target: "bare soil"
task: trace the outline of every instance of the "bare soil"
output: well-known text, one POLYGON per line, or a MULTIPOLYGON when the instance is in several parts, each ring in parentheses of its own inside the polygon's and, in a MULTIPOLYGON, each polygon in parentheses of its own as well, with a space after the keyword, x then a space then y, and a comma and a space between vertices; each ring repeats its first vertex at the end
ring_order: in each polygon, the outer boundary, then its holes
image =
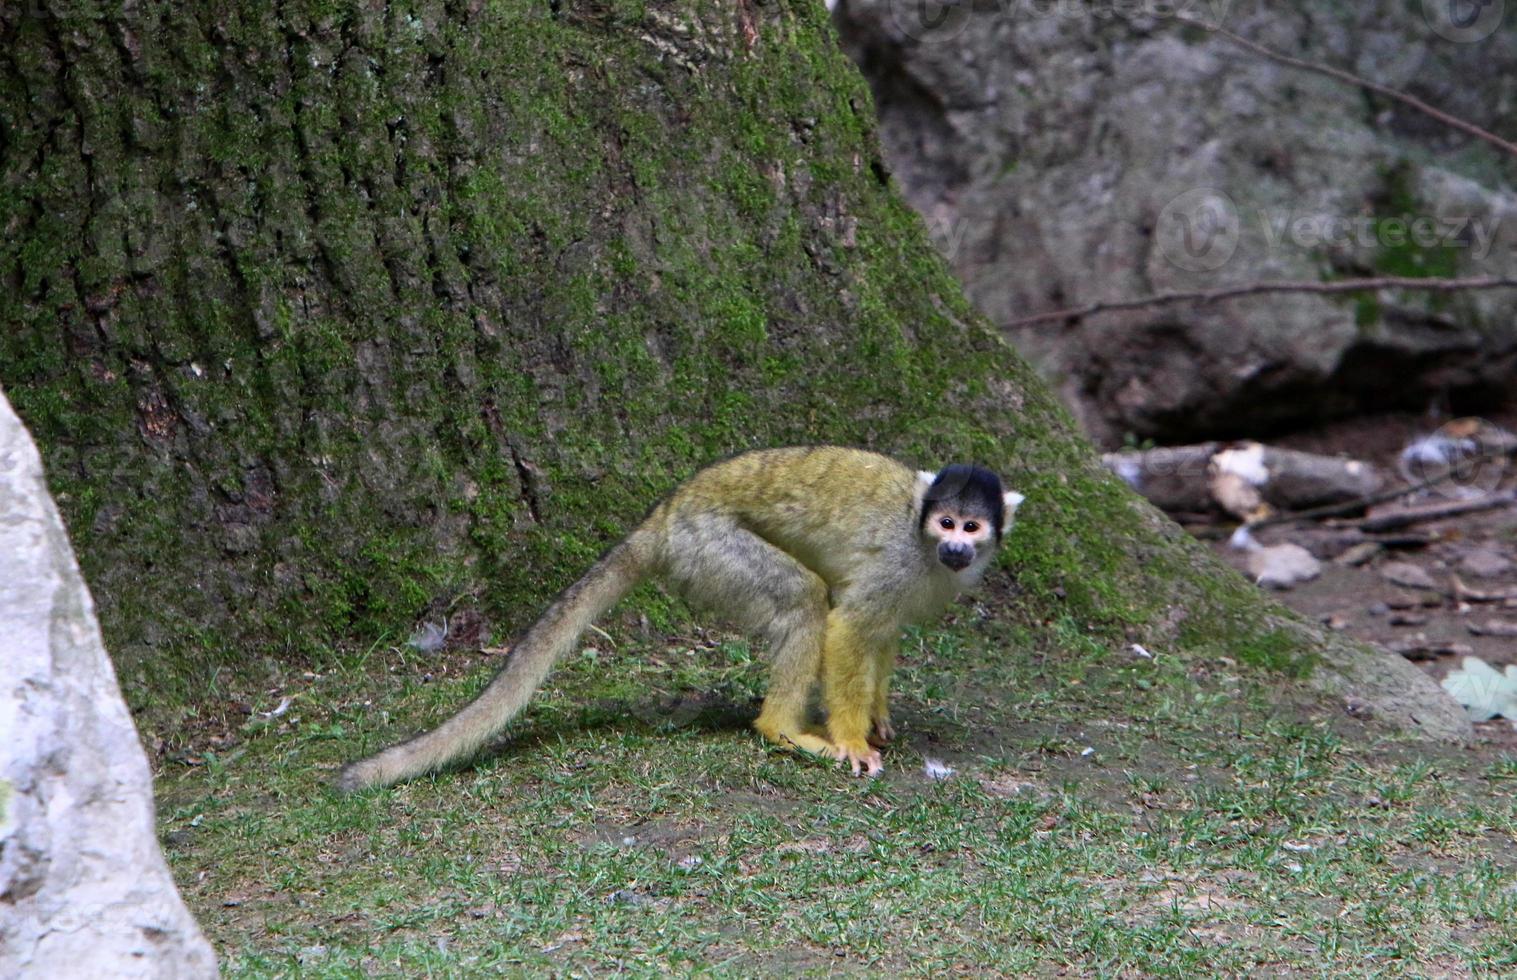
MULTIPOLYGON (((1284 604, 1331 627, 1396 650, 1416 646, 1428 650, 1411 656, 1426 672, 1439 679, 1458 666, 1464 655, 1475 655, 1496 667, 1517 663, 1517 637, 1476 633, 1492 621, 1517 625, 1517 602, 1470 601, 1458 593, 1456 578, 1473 591, 1517 594, 1517 505, 1416 525, 1410 533, 1387 536, 1391 544, 1360 565, 1339 562, 1356 536, 1351 520, 1332 520, 1271 527, 1257 534, 1262 544, 1295 543, 1305 547, 1324 563, 1320 577, 1277 593, 1284 604), (1432 587, 1410 587, 1387 580, 1387 566, 1393 563, 1409 564, 1427 573, 1432 587)), ((1272 441, 1285 448, 1364 459, 1396 474, 1400 452, 1409 442, 1438 428, 1438 422, 1416 413, 1399 413, 1350 419, 1272 441)), ((1508 461, 1500 471, 1481 474, 1481 487, 1505 490, 1517 485, 1517 466, 1508 461)), ((1479 726, 1482 737, 1517 744, 1511 721, 1499 720, 1479 726)), ((1212 542, 1215 550, 1228 563, 1244 572, 1244 553, 1229 547, 1225 537, 1212 542)), ((1489 422, 1517 432, 1517 405, 1485 416, 1489 422)), ((1415 498, 1418 502, 1440 499, 1437 492, 1424 492, 1415 498)))

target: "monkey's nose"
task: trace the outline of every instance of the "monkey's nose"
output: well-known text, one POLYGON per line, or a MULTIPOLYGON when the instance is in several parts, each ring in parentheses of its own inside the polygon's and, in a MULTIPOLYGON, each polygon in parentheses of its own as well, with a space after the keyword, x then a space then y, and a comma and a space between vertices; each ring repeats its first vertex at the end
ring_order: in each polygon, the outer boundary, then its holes
POLYGON ((954 571, 961 571, 972 563, 974 555, 973 549, 968 545, 960 543, 943 542, 938 549, 939 558, 942 563, 954 571))

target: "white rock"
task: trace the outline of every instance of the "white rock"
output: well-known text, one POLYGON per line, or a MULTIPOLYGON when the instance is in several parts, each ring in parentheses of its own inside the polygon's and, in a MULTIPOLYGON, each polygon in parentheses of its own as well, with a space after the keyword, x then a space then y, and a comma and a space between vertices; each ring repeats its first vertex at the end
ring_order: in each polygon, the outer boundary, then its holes
POLYGON ((0 393, 0 606, 0 844, 0 977, 196 978, 216 976, 215 956, 178 894, 156 841, 149 766, 120 692, 62 522, 44 483, 39 454, 5 397, 0 393))
POLYGON ((1269 588, 1288 589, 1300 582, 1309 580, 1319 576, 1321 569, 1320 563, 1305 547, 1288 543, 1254 548, 1248 553, 1247 567, 1250 574, 1258 584, 1269 588))

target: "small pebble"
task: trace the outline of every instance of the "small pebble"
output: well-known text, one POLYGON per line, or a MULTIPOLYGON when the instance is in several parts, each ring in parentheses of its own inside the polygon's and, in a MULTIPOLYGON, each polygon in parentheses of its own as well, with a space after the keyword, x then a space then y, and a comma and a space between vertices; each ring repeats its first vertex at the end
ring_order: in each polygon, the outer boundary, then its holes
POLYGON ((1512 569, 1513 562, 1495 549, 1482 547, 1469 551, 1461 560, 1459 566, 1461 571, 1478 578, 1492 578, 1501 576, 1512 569))
POLYGON ((1414 589, 1436 589, 1436 584, 1427 571, 1410 562, 1387 562, 1380 569, 1380 575, 1386 580, 1395 584, 1414 589))

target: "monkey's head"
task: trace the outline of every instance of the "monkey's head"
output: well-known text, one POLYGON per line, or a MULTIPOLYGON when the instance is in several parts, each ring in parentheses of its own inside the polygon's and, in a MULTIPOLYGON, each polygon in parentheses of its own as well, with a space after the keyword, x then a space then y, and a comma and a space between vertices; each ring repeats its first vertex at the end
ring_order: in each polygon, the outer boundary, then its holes
POLYGON ((1015 511, 1024 498, 1014 491, 1004 491, 999 476, 986 468, 964 464, 950 464, 937 473, 921 472, 918 478, 926 485, 918 524, 925 541, 935 548, 938 561, 956 574, 971 570, 977 575, 990 561, 1012 521, 1015 511))

